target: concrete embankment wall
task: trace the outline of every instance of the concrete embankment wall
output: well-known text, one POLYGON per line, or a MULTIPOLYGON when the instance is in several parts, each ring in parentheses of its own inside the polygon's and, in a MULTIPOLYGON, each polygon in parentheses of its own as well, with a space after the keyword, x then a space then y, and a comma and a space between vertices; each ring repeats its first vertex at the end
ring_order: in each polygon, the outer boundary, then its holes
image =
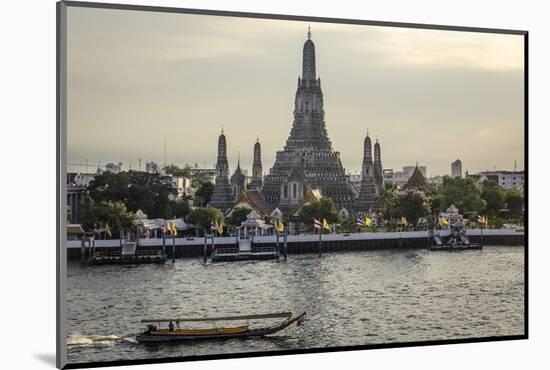
MULTIPOLYGON (((388 249, 419 249, 428 248, 429 241, 427 231, 414 231, 412 232, 373 233, 336 234, 322 235, 322 252, 361 251, 388 249)), ((524 233, 511 230, 483 230, 483 244, 495 246, 520 246, 525 244, 524 233)), ((314 253, 319 253, 318 235, 290 235, 288 239, 287 254, 314 253)), ((204 238, 175 238, 175 252, 176 258, 203 257, 204 238)), ((79 260, 81 256, 81 241, 69 241, 67 247, 67 254, 69 259, 79 260)), ((95 240, 96 250, 119 250, 120 240, 95 240)), ((162 249, 162 239, 144 239, 139 242, 139 250, 145 250, 162 249)), ((266 246, 276 246, 276 236, 255 237, 253 245, 266 246)), ((217 237, 214 242, 216 247, 223 246, 232 247, 236 246, 236 237, 217 237)), ((472 243, 481 243, 481 230, 468 230, 468 237, 472 243)), ((166 252, 171 259, 173 240, 167 237, 166 244, 166 252)), ((280 237, 279 244, 282 251, 284 238, 280 237)), ((447 236, 448 232, 442 231, 441 236, 447 236)), ((208 255, 212 247, 208 246, 208 255)))

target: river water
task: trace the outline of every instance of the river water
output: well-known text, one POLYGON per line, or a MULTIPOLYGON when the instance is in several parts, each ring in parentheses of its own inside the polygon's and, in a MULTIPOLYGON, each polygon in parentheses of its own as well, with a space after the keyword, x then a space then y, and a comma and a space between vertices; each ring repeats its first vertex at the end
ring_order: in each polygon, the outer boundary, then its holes
POLYGON ((70 363, 265 351, 465 338, 524 334, 524 247, 484 247, 483 251, 437 252, 413 250, 357 252, 324 254, 320 259, 315 254, 290 255, 287 262, 261 261, 218 263, 203 265, 201 259, 181 259, 161 265, 79 267, 78 263, 70 263, 68 269, 68 359, 70 363), (144 346, 135 341, 135 334, 144 330, 141 318, 213 316, 277 312, 282 311, 307 312, 307 321, 301 326, 294 325, 268 338, 207 341, 177 345, 144 346))

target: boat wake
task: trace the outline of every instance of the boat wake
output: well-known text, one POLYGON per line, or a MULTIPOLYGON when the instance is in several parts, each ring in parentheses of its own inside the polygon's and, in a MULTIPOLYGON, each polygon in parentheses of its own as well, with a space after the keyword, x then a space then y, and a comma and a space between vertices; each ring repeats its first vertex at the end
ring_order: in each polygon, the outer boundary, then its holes
POLYGON ((76 334, 68 337, 67 342, 67 346, 71 348, 94 347, 110 347, 121 343, 136 344, 135 336, 129 336, 123 337, 115 335, 101 336, 85 336, 76 334))

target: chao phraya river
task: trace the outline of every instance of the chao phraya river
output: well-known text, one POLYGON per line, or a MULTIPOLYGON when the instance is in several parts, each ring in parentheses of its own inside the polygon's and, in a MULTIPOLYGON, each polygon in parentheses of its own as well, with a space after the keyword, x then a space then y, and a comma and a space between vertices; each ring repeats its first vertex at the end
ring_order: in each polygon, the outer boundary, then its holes
POLYGON ((263 261, 216 263, 204 266, 201 259, 177 259, 175 264, 128 266, 98 266, 83 268, 77 263, 70 263, 68 270, 68 359, 70 363, 265 351, 465 338, 524 334, 524 247, 485 247, 482 251, 438 252, 415 250, 328 253, 319 258, 315 254, 290 255, 287 262, 263 261), (268 338, 209 341, 172 345, 144 346, 135 342, 135 334, 144 330, 141 318, 207 316, 277 312, 287 310, 294 313, 307 312, 307 319, 303 326, 292 326, 268 338))

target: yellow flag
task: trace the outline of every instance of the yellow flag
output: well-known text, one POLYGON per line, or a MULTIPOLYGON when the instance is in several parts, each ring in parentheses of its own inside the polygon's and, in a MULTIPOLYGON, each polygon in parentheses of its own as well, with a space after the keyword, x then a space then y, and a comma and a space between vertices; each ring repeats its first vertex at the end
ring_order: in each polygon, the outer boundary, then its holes
POLYGON ((483 217, 483 223, 486 225, 488 225, 488 216, 486 215, 484 216, 483 217))
POLYGON ((222 222, 218 223, 217 220, 215 225, 216 227, 216 231, 221 235, 223 232, 223 224, 222 222))
POLYGON ((280 221, 277 219, 275 219, 275 228, 278 233, 279 231, 279 233, 284 231, 284 224, 280 221))
POLYGON ((407 219, 403 216, 402 216, 401 220, 401 224, 406 225, 408 225, 407 219))
POLYGON ((440 217, 439 219, 439 223, 441 226, 446 225, 448 225, 448 223, 447 219, 443 218, 445 217, 440 217))
POLYGON ((173 235, 176 236, 177 234, 177 229, 175 223, 176 222, 172 223, 172 227, 173 235))
POLYGON ((105 225, 105 231, 108 236, 109 234, 109 237, 112 237, 112 234, 109 226, 107 222, 105 225))
POLYGON ((323 228, 327 230, 330 230, 330 226, 326 220, 327 219, 323 219, 323 228))
POLYGON ((372 219, 371 219, 368 217, 366 217, 364 222, 365 226, 371 226, 372 224, 372 219))

